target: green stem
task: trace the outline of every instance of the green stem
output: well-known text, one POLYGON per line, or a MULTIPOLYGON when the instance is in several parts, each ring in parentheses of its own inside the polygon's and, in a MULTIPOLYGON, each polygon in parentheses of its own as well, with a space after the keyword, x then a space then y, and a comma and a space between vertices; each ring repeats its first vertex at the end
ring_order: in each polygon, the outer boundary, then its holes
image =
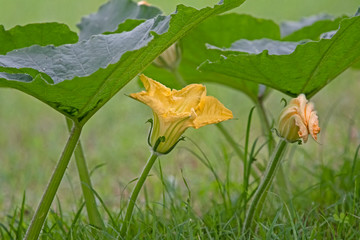
POLYGON ((52 175, 50 180, 44 193, 36 211, 33 217, 24 239, 27 240, 34 240, 38 239, 41 230, 53 200, 60 184, 62 179, 71 157, 79 139, 82 130, 82 126, 77 123, 75 123, 72 130, 62 154, 52 175))
POLYGON ((280 165, 281 158, 287 145, 287 141, 282 139, 278 144, 271 157, 270 162, 269 162, 263 178, 255 193, 254 197, 249 209, 248 208, 242 231, 245 235, 250 229, 255 213, 260 211, 263 205, 258 203, 263 203, 266 197, 268 189, 271 185, 276 172, 280 165))
POLYGON ((137 197, 154 163, 157 158, 157 154, 153 152, 147 162, 134 188, 129 201, 126 212, 122 227, 120 232, 121 236, 123 236, 124 237, 127 231, 127 227, 130 222, 137 197))
MULTIPOLYGON (((74 153, 77 167, 80 179, 81 185, 82 190, 84 198, 90 224, 100 229, 105 229, 104 223, 98 210, 94 194, 92 190, 92 185, 88 168, 86 162, 85 157, 82 146, 80 140, 79 141, 74 153)), ((67 125, 70 131, 72 127, 72 121, 68 118, 66 118, 67 125)))

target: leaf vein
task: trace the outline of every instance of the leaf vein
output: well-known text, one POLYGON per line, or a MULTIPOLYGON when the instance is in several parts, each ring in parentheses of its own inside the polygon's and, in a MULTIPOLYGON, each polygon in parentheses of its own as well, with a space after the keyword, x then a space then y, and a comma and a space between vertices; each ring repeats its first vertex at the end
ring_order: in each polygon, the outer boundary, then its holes
POLYGON ((81 68, 85 75, 88 75, 86 71, 87 70, 85 70, 83 65, 78 57, 78 56, 75 51, 73 46, 71 45, 70 44, 72 53, 79 64, 81 68))

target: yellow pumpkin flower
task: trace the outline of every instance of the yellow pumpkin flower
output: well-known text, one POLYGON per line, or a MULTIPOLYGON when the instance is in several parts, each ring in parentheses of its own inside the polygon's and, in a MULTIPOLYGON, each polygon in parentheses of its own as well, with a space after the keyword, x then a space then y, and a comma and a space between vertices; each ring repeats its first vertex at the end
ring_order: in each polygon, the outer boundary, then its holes
POLYGON ((307 142, 309 133, 317 141, 317 135, 320 131, 318 119, 313 103, 310 102, 309 103, 304 94, 300 94, 297 98, 293 98, 290 102, 282 111, 279 118, 279 132, 280 136, 284 138, 290 142, 295 142, 301 138, 305 144, 307 142))
POLYGON ((179 140, 181 136, 187 128, 192 127, 196 129, 209 124, 218 123, 233 118, 232 112, 215 98, 210 96, 206 96, 206 86, 199 84, 191 84, 180 90, 171 89, 154 80, 141 74, 140 78, 146 90, 138 93, 129 94, 131 97, 147 105, 152 108, 154 117, 153 125, 150 134, 149 143, 153 150, 158 153, 163 154, 169 153, 179 140))

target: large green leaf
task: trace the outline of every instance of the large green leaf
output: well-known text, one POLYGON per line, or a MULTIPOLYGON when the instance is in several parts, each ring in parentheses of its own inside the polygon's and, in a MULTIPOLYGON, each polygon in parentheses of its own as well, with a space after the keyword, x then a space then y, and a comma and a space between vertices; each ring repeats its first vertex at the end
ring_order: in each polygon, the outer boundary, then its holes
MULTIPOLYGON (((88 39, 93 35, 100 34, 106 32, 111 32, 115 31, 118 27, 118 25, 124 22, 128 19, 148 19, 153 18, 161 13, 160 9, 152 6, 139 5, 131 0, 112 0, 107 3, 101 6, 97 12, 81 19, 83 20, 77 25, 80 30, 80 40, 88 39)), ((136 22, 140 23, 141 21, 136 22)))
MULTIPOLYGON (((179 41, 182 50, 181 59, 178 67, 178 71, 183 79, 186 83, 207 82, 214 82, 224 84, 242 91, 247 94, 250 98, 255 99, 258 93, 258 84, 245 81, 237 80, 230 76, 207 71, 199 72, 196 68, 207 59, 218 59, 220 55, 215 52, 208 51, 205 44, 211 44, 223 47, 229 47, 231 43, 240 38, 255 39, 266 37, 276 39, 280 39, 280 29, 274 22, 269 20, 257 19, 248 15, 241 15, 232 13, 232 14, 223 15, 214 17, 205 21, 186 36, 179 41)), ((151 65, 145 71, 146 74, 167 85, 176 88, 182 86, 171 71, 151 65)))
POLYGON ((37 98, 69 117, 84 123, 126 84, 144 69, 162 52, 172 44, 208 17, 218 14, 238 6, 244 1, 242 0, 226 0, 212 7, 207 7, 199 10, 181 5, 177 6, 177 12, 169 16, 158 16, 141 24, 131 31, 108 35, 96 35, 88 40, 73 44, 62 45, 58 47, 50 46, 41 47, 36 45, 26 48, 14 50, 6 55, 0 55, 0 87, 10 87, 20 90, 37 98))
POLYGON ((21 48, 28 47, 35 44, 43 46, 47 45, 52 44, 56 46, 69 43, 75 43, 78 41, 78 37, 76 33, 72 32, 67 25, 58 23, 43 23, 39 24, 29 24, 25 26, 17 26, 6 31, 2 25, 0 25, 0 54, 5 54, 10 51, 21 48))
MULTIPOLYGON (((300 42, 294 51, 289 51, 282 55, 278 55, 274 49, 284 48, 289 48, 289 42, 278 42, 271 40, 267 40, 269 45, 267 49, 259 54, 252 52, 250 46, 246 51, 242 48, 241 50, 237 49, 236 44, 231 48, 226 50, 213 49, 208 51, 214 51, 222 54, 226 56, 216 61, 208 61, 201 65, 200 70, 228 75, 234 78, 238 81, 245 80, 266 85, 293 96, 303 93, 311 97, 328 83, 354 63, 360 59, 360 15, 341 21, 339 30, 333 35, 331 39, 322 39, 318 41, 311 41, 304 43, 300 42)), ((258 44, 254 41, 253 44, 258 44)))

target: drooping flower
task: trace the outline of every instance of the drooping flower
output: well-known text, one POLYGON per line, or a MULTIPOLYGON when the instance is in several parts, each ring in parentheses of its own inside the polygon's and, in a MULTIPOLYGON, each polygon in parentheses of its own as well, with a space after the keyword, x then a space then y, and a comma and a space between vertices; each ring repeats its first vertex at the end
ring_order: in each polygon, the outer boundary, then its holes
POLYGON ((305 144, 307 142, 309 133, 317 141, 317 135, 320 131, 320 129, 317 115, 312 102, 308 102, 304 94, 300 94, 297 98, 293 98, 290 102, 282 111, 279 118, 279 134, 284 138, 290 142, 295 142, 301 138, 305 144))
POLYGON ((154 118, 149 140, 150 145, 154 151, 161 154, 165 154, 171 151, 187 128, 192 127, 196 129, 209 124, 218 123, 233 118, 232 112, 215 98, 211 96, 206 96, 206 86, 199 84, 191 84, 180 90, 170 89, 160 83, 149 78, 142 74, 140 78, 146 90, 138 93, 129 94, 131 97, 147 105, 152 108, 154 118))

